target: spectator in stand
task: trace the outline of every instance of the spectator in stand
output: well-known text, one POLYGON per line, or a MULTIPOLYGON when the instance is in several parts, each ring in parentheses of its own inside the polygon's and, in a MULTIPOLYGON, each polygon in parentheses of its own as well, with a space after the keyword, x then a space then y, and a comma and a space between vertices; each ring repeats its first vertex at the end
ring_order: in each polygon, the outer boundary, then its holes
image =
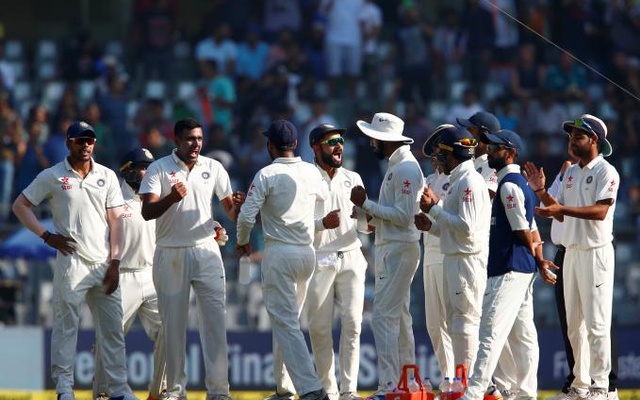
POLYGON ((238 46, 237 62, 235 74, 243 80, 247 80, 252 83, 257 82, 264 72, 267 66, 269 47, 267 43, 262 40, 260 27, 252 23, 246 30, 246 40, 238 46))
POLYGON ((432 40, 433 60, 434 85, 441 84, 462 78, 462 73, 461 58, 463 49, 460 45, 460 40, 462 33, 458 13, 452 8, 447 7, 441 12, 442 18, 442 23, 437 26, 434 31, 432 40))
POLYGON ((264 130, 260 123, 254 123, 250 125, 248 130, 249 134, 246 140, 242 141, 239 149, 237 153, 237 169, 241 182, 239 187, 245 188, 248 187, 255 174, 263 167, 271 162, 271 159, 264 143, 265 139, 262 133, 264 130))
MULTIPOLYGON (((52 126, 56 127, 60 126, 60 121, 61 117, 70 115, 73 116, 73 120, 77 119, 80 115, 80 108, 76 96, 76 86, 72 84, 68 84, 65 88, 59 103, 54 117, 52 122, 52 126)), ((66 128, 65 130, 62 132, 66 132, 66 128)), ((65 151, 66 154, 69 151, 65 151)))
POLYGON ((45 130, 49 131, 45 123, 36 119, 31 119, 28 123, 27 127, 28 135, 28 139, 26 145, 23 150, 18 152, 15 162, 16 176, 16 194, 21 193, 41 171, 52 165, 45 155, 44 148, 44 142, 47 140, 42 138, 45 130))
POLYGON ((504 12, 512 16, 517 14, 516 4, 516 0, 490 0, 490 5, 488 1, 482 2, 484 7, 491 13, 495 33, 493 45, 492 70, 493 79, 505 85, 509 84, 509 74, 510 68, 514 60, 514 54, 519 41, 518 25, 508 16, 502 13, 504 12))
POLYGON ((452 105, 449 111, 445 120, 450 121, 454 121, 458 118, 467 118, 476 113, 484 110, 480 104, 477 99, 477 92, 469 87, 464 90, 462 100, 457 102, 452 105))
POLYGON ((138 147, 138 139, 130 133, 128 127, 128 119, 127 110, 129 99, 127 92, 125 78, 119 74, 114 74, 109 76, 107 80, 108 86, 108 92, 98 98, 98 103, 101 110, 102 110, 103 120, 113 135, 114 143, 117 143, 119 148, 133 148, 138 147))
POLYGON ((44 152, 45 158, 49 161, 49 165, 54 165, 64 160, 68 153, 66 133, 69 127, 77 118, 77 114, 67 113, 63 113, 58 119, 58 123, 55 130, 53 130, 47 141, 44 145, 44 152))
POLYGON ((304 51, 310 63, 314 78, 319 81, 324 81, 326 78, 326 62, 324 50, 324 39, 326 26, 320 17, 316 16, 311 24, 309 36, 305 44, 304 51))
POLYGON ((367 98, 371 99, 377 97, 380 89, 379 67, 379 38, 381 37, 383 22, 381 8, 372 0, 365 0, 360 19, 361 29, 363 37, 363 59, 364 79, 367 85, 367 98))
POLYGON ((534 44, 530 42, 520 45, 518 52, 518 59, 511 69, 510 80, 510 86, 511 94, 521 101, 526 101, 532 98, 540 88, 544 78, 544 67, 540 64, 536 58, 536 49, 534 44))
POLYGON ((258 10, 261 1, 249 0, 211 0, 203 3, 210 3, 210 8, 204 17, 202 27, 205 33, 211 32, 218 26, 222 24, 228 24, 230 31, 230 37, 235 41, 239 41, 244 32, 249 21, 257 21, 259 17, 258 10))
POLYGON ((320 0, 319 12, 327 18, 325 41, 325 47, 330 94, 333 98, 336 94, 336 85, 339 78, 346 77, 349 91, 347 95, 352 99, 356 99, 356 87, 361 70, 362 58, 362 36, 360 20, 365 0, 320 0))
POLYGON ((171 142, 173 141, 173 124, 165 115, 165 104, 163 99, 159 97, 149 97, 146 101, 137 111, 134 121, 135 130, 143 147, 147 147, 147 144, 144 137, 148 127, 153 126, 158 128, 166 141, 171 142))
POLYGON ((31 126, 33 122, 37 122, 39 126, 40 133, 39 138, 41 144, 45 143, 48 138, 50 130, 49 125, 49 115, 47 110, 44 105, 40 104, 36 104, 29 109, 27 120, 27 127, 31 126))
POLYGON ((572 56, 562 52, 560 56, 559 62, 550 66, 545 76, 544 87, 556 93, 561 99, 568 100, 580 100, 584 99, 585 91, 588 82, 586 69, 575 61, 572 56))
POLYGON ((481 6, 479 0, 469 0, 468 5, 464 11, 461 18, 461 26, 463 30, 462 41, 462 47, 465 55, 464 60, 465 79, 469 80, 475 87, 482 87, 489 77, 489 69, 491 64, 493 43, 495 42, 495 33, 492 14, 481 6))
POLYGON ((219 68, 219 64, 214 60, 205 60, 200 63, 200 68, 203 79, 203 83, 213 112, 212 123, 222 125, 228 137, 233 128, 233 110, 236 100, 236 94, 234 82, 219 68))
POLYGON ((284 29, 297 33, 299 32, 302 25, 302 15, 300 7, 300 1, 296 0, 264 0, 263 11, 263 25, 267 39, 274 40, 280 31, 284 29))
POLYGON ((154 158, 160 158, 170 154, 174 147, 171 141, 167 141, 165 136, 160 127, 152 124, 145 128, 143 135, 144 142, 146 143, 146 147, 154 156, 154 158))
POLYGON ((558 39, 559 45, 579 58, 587 62, 592 45, 587 39, 587 32, 592 26, 590 23, 590 9, 593 5, 589 5, 581 0, 564 0, 560 6, 560 12, 562 16, 562 23, 558 24, 559 31, 559 35, 558 39))
POLYGON ((432 131, 430 122, 424 117, 421 107, 414 101, 411 100, 405 103, 405 114, 403 120, 405 121, 404 134, 415 140, 411 145, 411 150, 415 157, 421 165, 424 171, 429 170, 424 168, 431 163, 430 159, 424 157, 423 149, 422 145, 430 135, 432 131))
POLYGON ((9 92, 7 93, 12 93, 16 82, 16 73, 14 68, 5 58, 5 41, 2 37, 0 40, 0 89, 9 92))
POLYGON ((134 37, 143 66, 145 79, 169 80, 172 76, 171 71, 171 62, 173 58, 173 47, 178 18, 178 0, 138 0, 134 7, 134 37))
POLYGON ((195 53, 196 60, 200 63, 207 61, 216 61, 220 71, 227 74, 234 74, 237 57, 237 45, 231 38, 231 29, 229 23, 222 23, 212 28, 210 36, 197 43, 195 53))
POLYGON ((108 127, 101 121, 101 110, 99 106, 96 102, 92 102, 87 104, 84 110, 84 120, 93 127, 96 137, 96 143, 94 149, 94 158, 103 165, 114 168, 117 164, 115 142, 108 127))
POLYGON ((400 98, 404 101, 408 101, 414 98, 414 89, 417 89, 419 97, 423 103, 431 98, 431 85, 432 53, 430 44, 434 31, 432 24, 426 20, 420 8, 414 2, 409 5, 401 5, 399 9, 400 17, 400 24, 397 35, 398 43, 400 49, 399 66, 399 75, 401 83, 400 98))
POLYGON ((542 136, 548 138, 549 142, 549 150, 552 155, 564 156, 566 147, 566 138, 562 135, 558 135, 558 128, 568 116, 565 108, 557 99, 556 95, 549 91, 543 91, 540 97, 539 106, 530 108, 529 112, 526 118, 527 123, 522 125, 527 125, 528 141, 530 144, 534 143, 542 136))
POLYGON ((85 29, 80 29, 72 38, 61 60, 62 64, 62 75, 64 79, 68 81, 87 80, 94 80, 100 73, 102 67, 101 53, 96 44, 92 36, 91 32, 85 29))

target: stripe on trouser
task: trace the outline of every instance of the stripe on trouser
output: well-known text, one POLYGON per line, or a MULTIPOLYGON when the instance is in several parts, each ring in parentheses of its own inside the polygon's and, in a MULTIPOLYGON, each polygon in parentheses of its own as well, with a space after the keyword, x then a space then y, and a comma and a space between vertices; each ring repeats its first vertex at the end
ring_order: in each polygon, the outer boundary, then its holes
POLYGON ((379 389, 383 389, 389 381, 398 382, 400 377, 402 365, 413 364, 415 360, 415 346, 412 328, 412 319, 409 309, 410 286, 418 266, 420 254, 419 242, 393 242, 377 245, 375 249, 375 282, 372 321, 372 326, 377 354, 379 381, 379 389))

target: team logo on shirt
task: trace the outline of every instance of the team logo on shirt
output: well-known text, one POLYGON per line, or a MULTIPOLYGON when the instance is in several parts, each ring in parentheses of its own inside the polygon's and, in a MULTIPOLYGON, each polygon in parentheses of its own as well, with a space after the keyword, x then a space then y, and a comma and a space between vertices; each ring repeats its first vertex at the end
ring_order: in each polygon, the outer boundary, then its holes
POLYGON ((616 182, 615 180, 611 180, 609 183, 609 186, 608 191, 610 192, 614 192, 615 190, 616 182))
POLYGON ((63 177, 59 179, 62 184, 61 187, 64 191, 72 189, 73 187, 69 182, 69 177, 63 177))
POLYGON ((447 191, 449 189, 450 185, 450 183, 449 182, 445 183, 442 187, 442 190, 445 191, 447 191))
POLYGON ((411 187, 411 182, 408 180, 404 180, 403 183, 403 188, 401 191, 401 193, 407 195, 411 194, 411 190, 410 185, 411 187))
POLYGON ((463 195, 462 200, 463 203, 469 203, 473 201, 472 191, 470 188, 466 188, 463 195))
POLYGON ((253 183, 252 182, 248 190, 246 195, 247 197, 251 196, 254 188, 255 188, 255 184, 253 183))
POLYGON ((176 175, 178 173, 175 171, 170 171, 169 174, 169 182, 172 184, 178 183, 179 181, 179 180, 176 175))
POLYGON ((121 215, 122 220, 123 219, 130 218, 132 217, 131 207, 129 205, 125 204, 123 207, 123 211, 121 215))
POLYGON ((574 177, 570 176, 567 179, 568 182, 565 186, 566 189, 571 189, 573 186, 573 182, 572 184, 573 178, 574 177))
POLYGON ((350 188, 352 186, 352 182, 350 181, 344 181, 344 185, 346 188, 350 188))
POLYGON ((593 179, 593 176, 588 176, 586 180, 587 185, 588 184, 592 183, 593 179))
POLYGON ((210 178, 210 173, 206 171, 204 171, 204 173, 203 171, 201 175, 202 177, 202 178, 206 180, 210 178))
POLYGON ((512 209, 516 207, 515 200, 514 202, 514 198, 512 195, 508 195, 510 196, 507 196, 507 203, 505 207, 508 209, 512 209))
POLYGON ((97 184, 99 187, 103 187, 105 184, 106 183, 104 179, 99 179, 97 182, 97 184))

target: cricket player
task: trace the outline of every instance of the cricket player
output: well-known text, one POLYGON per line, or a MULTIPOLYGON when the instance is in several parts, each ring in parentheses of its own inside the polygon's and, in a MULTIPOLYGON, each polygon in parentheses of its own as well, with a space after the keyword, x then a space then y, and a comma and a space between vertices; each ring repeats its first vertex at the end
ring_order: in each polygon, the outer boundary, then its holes
POLYGON ((319 377, 331 400, 361 400, 357 392, 359 364, 360 338, 364 300, 367 262, 361 250, 362 244, 358 237, 358 231, 368 233, 365 212, 354 208, 350 200, 351 187, 364 186, 360 175, 341 166, 345 142, 345 129, 322 123, 311 130, 308 141, 314 154, 315 164, 329 188, 330 194, 329 199, 316 205, 316 230, 314 244, 316 251, 316 266, 308 289, 306 302, 312 351, 319 377), (340 389, 336 381, 335 360, 333 341, 333 321, 336 308, 339 314, 341 327, 339 353, 340 389))
POLYGON ((17 198, 13 204, 13 211, 22 224, 42 238, 45 243, 57 250, 54 272, 52 309, 54 314, 51 342, 51 371, 57 394, 57 400, 73 400, 74 370, 80 309, 83 301, 87 302, 95 322, 96 337, 104 349, 102 356, 108 392, 114 400, 136 400, 127 387, 126 361, 119 277, 119 268, 122 251, 122 214, 124 202, 115 173, 92 159, 96 138, 94 129, 84 121, 75 121, 68 128, 66 134, 66 145, 70 153, 63 161, 41 172, 17 198), (45 200, 49 200, 53 216, 55 232, 49 232, 43 228, 32 209, 45 200))
POLYGON ((564 260, 563 283, 568 336, 573 352, 575 363, 573 371, 575 377, 568 392, 559 394, 558 399, 585 399, 604 400, 608 398, 609 376, 611 368, 611 326, 614 276, 613 219, 617 194, 620 182, 619 172, 603 158, 612 154, 612 148, 607 138, 607 128, 602 120, 590 114, 584 114, 574 120, 563 122, 563 129, 569 134, 569 152, 579 160, 567 169, 556 200, 544 190, 544 180, 542 172, 536 168, 527 168, 531 186, 538 194, 546 206, 535 209, 538 214, 545 217, 553 217, 565 222, 562 243, 566 248, 564 260), (588 344, 586 354, 581 344, 585 339, 588 344))
POLYGON ((552 263, 543 259, 540 236, 534 218, 534 208, 537 201, 521 172, 520 166, 516 163, 518 155, 523 151, 524 146, 519 134, 509 130, 502 130, 495 134, 482 133, 481 138, 487 145, 489 166, 497 170, 498 186, 492 206, 487 287, 484 295, 480 331, 480 344, 474 369, 464 399, 482 399, 486 388, 490 381, 506 342, 510 343, 510 348, 516 360, 516 370, 511 373, 517 377, 516 386, 510 389, 517 398, 536 400, 537 396, 537 374, 539 355, 537 332, 534 322, 533 301, 533 285, 538 268, 544 280, 553 285, 555 280, 546 270, 558 268, 552 263))
MULTIPOLYGON (((441 250, 439 237, 431 233, 425 231, 423 235, 423 279, 425 298, 425 313, 427 330, 438 361, 442 377, 454 377, 454 357, 447 319, 443 262, 444 255, 441 250)), ((455 127, 451 124, 444 124, 437 127, 423 145, 423 154, 432 160, 434 172, 425 178, 425 186, 431 188, 440 200, 444 200, 450 185, 449 176, 443 172, 443 167, 438 163, 437 156, 439 151, 438 144, 441 138, 442 130, 455 127)), ((415 217, 416 228, 423 230, 421 222, 423 218, 428 218, 427 214, 422 213, 415 217)))
MULTIPOLYGON (((328 187, 316 167, 294 155, 298 142, 298 131, 290 121, 276 119, 263 134, 267 137, 267 149, 273 162, 257 172, 247 193, 246 202, 242 205, 237 224, 237 252, 239 256, 251 254, 250 233, 255 223, 257 214, 261 214, 265 246, 261 268, 262 274, 263 300, 271 321, 274 341, 274 378, 278 386, 272 398, 287 398, 298 392, 300 400, 330 400, 317 375, 302 332, 299 321, 309 282, 313 273, 316 260, 313 246, 316 202, 328 199, 328 187)), ((335 219, 338 213, 334 213, 329 219, 335 219)))
POLYGON ((165 342, 170 345, 165 346, 167 385, 167 394, 170 399, 183 400, 187 397, 185 365, 186 333, 190 291, 193 286, 197 300, 200 323, 200 334, 205 370, 205 383, 208 400, 229 400, 229 395, 227 343, 225 320, 225 272, 219 246, 215 239, 218 233, 212 215, 212 200, 215 195, 231 220, 235 220, 240 205, 244 199, 244 193, 232 191, 228 173, 218 161, 200 155, 203 142, 202 126, 191 117, 175 122, 174 131, 176 148, 173 152, 150 165, 141 183, 139 191, 143 198, 142 215, 146 221, 156 219, 156 247, 153 263, 153 278, 158 298, 158 306, 163 324, 165 342))
POLYGON ((351 192, 351 201, 373 217, 369 223, 375 227, 375 282, 372 326, 378 359, 378 390, 368 397, 373 400, 382 400, 386 394, 388 382, 398 382, 404 365, 415 363, 415 346, 412 328, 412 319, 409 310, 410 287, 419 263, 420 252, 419 241, 420 233, 413 223, 414 215, 419 211, 419 198, 425 182, 420 166, 409 148, 414 139, 403 135, 404 121, 395 115, 387 113, 376 113, 370 123, 362 120, 357 121, 357 126, 370 140, 370 144, 376 156, 380 159, 387 158, 389 161, 377 202, 368 199, 364 186, 355 186, 351 192))
MULTIPOLYGON (((123 229, 123 247, 120 268, 120 281, 123 315, 123 325, 125 334, 129 331, 136 317, 139 317, 147 335, 154 343, 153 361, 154 365, 148 400, 160 400, 162 390, 166 389, 164 339, 156 292, 153 282, 152 269, 155 246, 155 221, 145 221, 141 215, 142 201, 138 193, 141 181, 149 165, 156 160, 147 148, 137 148, 125 154, 119 172, 123 179, 120 187, 125 201, 122 217, 123 229)), ((98 341, 96 345, 96 362, 93 389, 98 400, 105 400, 107 390, 103 364, 101 360, 102 347, 98 341)))
POLYGON ((478 346, 479 328, 482 306, 482 298, 486 287, 488 250, 491 209, 491 202, 484 178, 475 170, 472 159, 474 152, 476 141, 468 131, 459 127, 450 127, 442 130, 438 158, 444 172, 450 176, 450 185, 448 193, 442 204, 438 204, 439 199, 430 188, 425 188, 420 201, 420 208, 424 213, 428 213, 431 218, 422 218, 423 229, 440 236, 441 250, 444 255, 443 263, 445 282, 445 294, 448 326, 451 337, 455 364, 465 364, 471 376, 478 346))

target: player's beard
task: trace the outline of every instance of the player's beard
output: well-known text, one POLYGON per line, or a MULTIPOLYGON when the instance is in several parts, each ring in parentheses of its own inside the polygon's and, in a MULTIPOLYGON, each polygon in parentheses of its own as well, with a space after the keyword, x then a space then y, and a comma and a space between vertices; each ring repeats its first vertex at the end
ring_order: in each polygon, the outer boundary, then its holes
POLYGON ((328 153, 323 151, 321 155, 321 158, 322 162, 332 168, 340 168, 342 164, 342 155, 341 155, 339 160, 337 160, 333 157, 333 153, 328 153))
POLYGON ((494 169, 495 171, 499 171, 506 166, 506 161, 504 157, 500 158, 495 158, 489 157, 488 159, 488 163, 489 167, 494 169))

